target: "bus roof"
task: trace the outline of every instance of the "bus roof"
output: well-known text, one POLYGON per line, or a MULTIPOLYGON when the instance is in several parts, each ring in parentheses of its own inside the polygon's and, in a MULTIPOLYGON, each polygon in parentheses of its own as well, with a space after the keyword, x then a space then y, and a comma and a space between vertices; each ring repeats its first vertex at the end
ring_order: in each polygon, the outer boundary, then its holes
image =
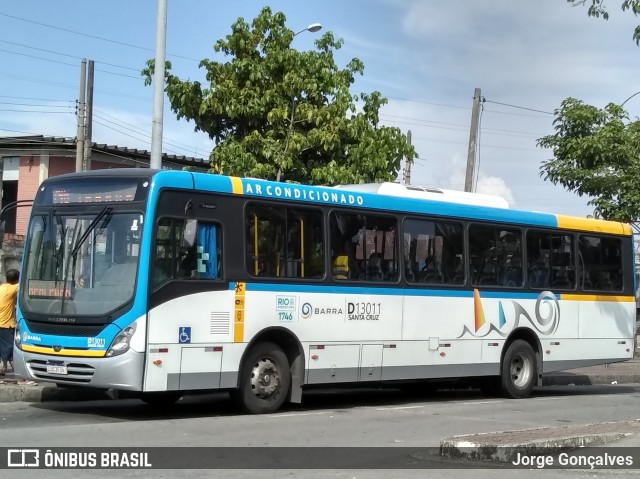
POLYGON ((353 191, 359 191, 397 197, 423 199, 471 205, 496 207, 497 208, 509 208, 508 202, 504 199, 496 195, 481 194, 445 189, 411 185, 404 185, 397 183, 386 182, 384 183, 355 184, 335 186, 337 188, 342 188, 353 191))
MULTIPOLYGON (((180 188, 236 194, 257 198, 273 199, 319 205, 360 207, 410 213, 429 213, 437 216, 545 227, 631 236, 631 226, 625 223, 539 212, 510 209, 507 202, 501 197, 449 190, 404 185, 393 183, 347 185, 332 187, 284 183, 252 178, 231 177, 222 175, 179 171, 130 168, 84 172, 80 175, 91 177, 119 177, 126 176, 151 179, 155 186, 154 190, 165 188, 180 188)), ((76 173, 49 178, 46 182, 78 176, 76 173)))

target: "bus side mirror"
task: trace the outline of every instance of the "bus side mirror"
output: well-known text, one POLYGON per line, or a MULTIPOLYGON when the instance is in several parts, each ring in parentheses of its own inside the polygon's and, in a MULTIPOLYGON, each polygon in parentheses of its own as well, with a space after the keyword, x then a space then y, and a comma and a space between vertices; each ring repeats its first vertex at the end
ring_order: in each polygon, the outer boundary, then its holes
POLYGON ((196 238, 198 226, 198 221, 195 219, 186 219, 183 231, 182 238, 182 242, 181 247, 187 249, 192 248, 196 243, 196 238))

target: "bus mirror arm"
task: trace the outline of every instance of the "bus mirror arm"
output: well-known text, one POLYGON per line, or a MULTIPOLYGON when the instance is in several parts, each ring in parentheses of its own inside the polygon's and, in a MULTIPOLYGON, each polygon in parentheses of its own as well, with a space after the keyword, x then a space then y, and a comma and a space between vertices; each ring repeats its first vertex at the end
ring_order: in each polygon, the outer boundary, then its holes
POLYGON ((30 206, 33 204, 33 200, 18 200, 9 203, 0 209, 0 249, 4 248, 3 247, 4 241, 4 234, 6 223, 2 218, 5 212, 9 210, 17 208, 23 206, 30 206))

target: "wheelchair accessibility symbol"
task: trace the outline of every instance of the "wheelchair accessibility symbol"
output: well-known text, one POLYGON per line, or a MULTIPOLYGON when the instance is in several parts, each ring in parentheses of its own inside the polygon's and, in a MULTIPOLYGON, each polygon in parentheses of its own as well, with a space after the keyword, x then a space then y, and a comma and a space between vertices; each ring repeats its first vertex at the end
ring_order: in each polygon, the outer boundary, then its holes
POLYGON ((182 344, 186 344, 191 342, 191 327, 180 327, 179 330, 179 343, 182 344))

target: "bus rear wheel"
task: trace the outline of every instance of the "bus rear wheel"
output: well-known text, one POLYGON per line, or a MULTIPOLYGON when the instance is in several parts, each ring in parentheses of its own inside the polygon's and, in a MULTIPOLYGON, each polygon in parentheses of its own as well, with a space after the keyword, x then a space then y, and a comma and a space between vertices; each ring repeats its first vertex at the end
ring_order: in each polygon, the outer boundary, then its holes
POLYGON ((239 385, 238 389, 233 392, 232 396, 241 408, 247 412, 258 414, 272 413, 278 410, 285 401, 289 390, 291 379, 290 367, 286 355, 276 344, 268 342, 258 344, 250 350, 241 367, 239 385))
POLYGON ((537 381, 537 365, 535 352, 530 344, 523 340, 515 340, 509 346, 504 356, 502 363, 500 381, 500 390, 505 397, 518 399, 528 397, 531 393, 537 381))

